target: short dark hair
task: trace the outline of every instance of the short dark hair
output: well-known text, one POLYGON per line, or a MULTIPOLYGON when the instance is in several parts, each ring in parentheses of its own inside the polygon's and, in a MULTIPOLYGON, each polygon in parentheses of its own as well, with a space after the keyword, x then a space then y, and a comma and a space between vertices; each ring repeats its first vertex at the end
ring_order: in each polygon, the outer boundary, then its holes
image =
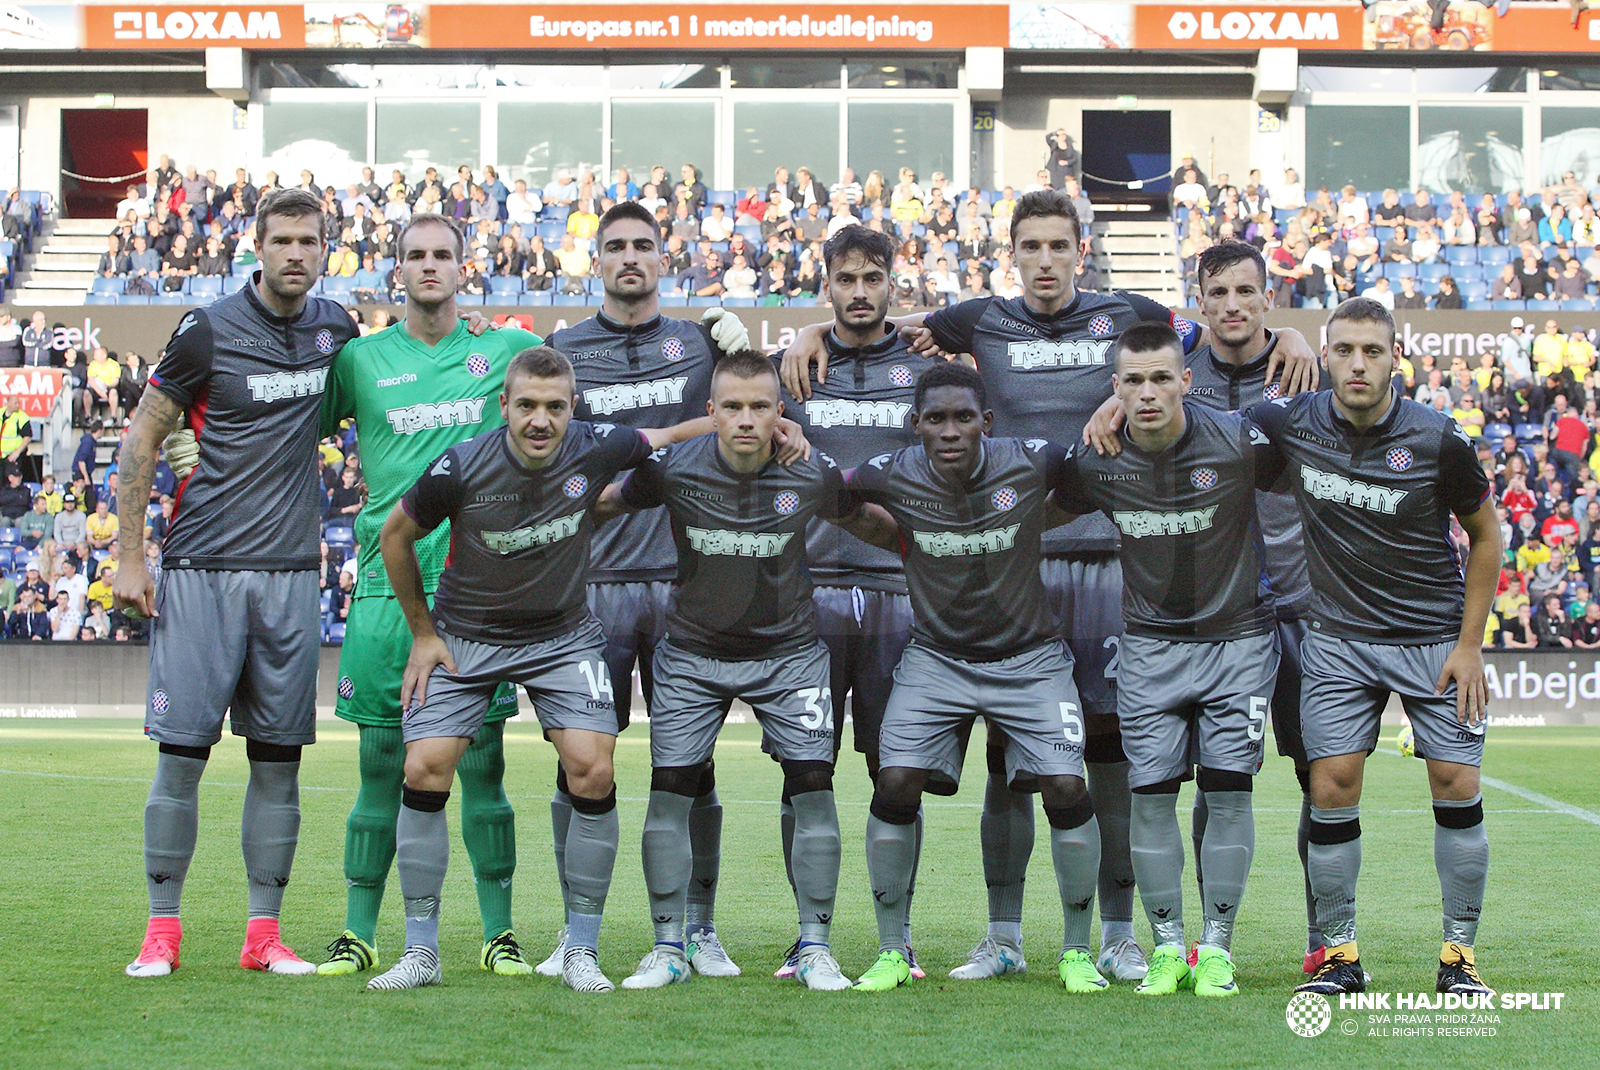
POLYGON ((967 389, 973 392, 980 411, 988 411, 987 391, 983 378, 979 372, 965 364, 953 359, 935 363, 920 375, 916 383, 914 393, 914 404, 916 411, 921 412, 928 391, 943 387, 951 387, 967 389))
POLYGON ((513 357, 507 368, 503 387, 509 395, 513 379, 520 376, 549 379, 556 378, 566 378, 572 385, 572 391, 576 392, 576 379, 572 365, 566 356, 552 347, 542 345, 522 350, 513 357))
POLYGON ((1251 261, 1257 268, 1264 288, 1267 281, 1267 269, 1263 255, 1253 244, 1235 240, 1216 242, 1201 252, 1198 261, 1198 275, 1203 293, 1204 280, 1220 273, 1239 262, 1251 261))
POLYGON ((294 218, 317 217, 320 230, 323 217, 321 201, 307 190, 293 188, 276 190, 264 197, 257 206, 255 234, 258 243, 264 241, 270 220, 275 217, 294 218))
POLYGON ((823 244, 823 257, 826 270, 830 270, 835 262, 846 259, 851 255, 858 253, 868 262, 888 270, 892 269, 896 250, 895 242, 888 234, 859 225, 849 225, 842 228, 823 244))
POLYGON ((659 247, 659 229, 654 215, 636 201, 621 201, 609 208, 599 220, 596 232, 596 241, 597 245, 603 242, 604 233, 611 225, 624 220, 635 220, 647 226, 655 236, 659 247))
POLYGON ((752 379, 764 376, 770 376, 776 381, 778 377, 776 368, 771 358, 757 350, 747 348, 722 355, 715 362, 712 373, 713 381, 718 375, 726 374, 742 379, 752 379))
POLYGON ((1011 216, 1010 230, 1014 246, 1020 224, 1027 219, 1057 217, 1068 219, 1072 225, 1076 242, 1083 239, 1083 227, 1073 200, 1063 192, 1051 189, 1044 189, 1025 194, 1017 200, 1011 216))
POLYGON ((1180 370, 1184 363, 1184 350, 1183 343, 1174 329, 1166 323, 1153 321, 1144 321, 1135 324, 1123 331, 1117 342, 1116 357, 1119 362, 1122 353, 1140 354, 1157 352, 1169 348, 1176 352, 1180 370))
POLYGON ((402 228, 397 238, 396 247, 398 258, 403 261, 405 254, 405 238, 415 227, 429 225, 442 225, 449 229, 455 240, 456 259, 458 264, 466 260, 466 238, 459 225, 451 218, 435 213, 413 214, 402 228))
POLYGON ((1391 313, 1380 303, 1374 299, 1363 297, 1353 297, 1345 300, 1335 307, 1325 323, 1325 330, 1330 332, 1334 323, 1341 320, 1378 323, 1386 327, 1390 336, 1391 346, 1396 335, 1396 326, 1391 313))

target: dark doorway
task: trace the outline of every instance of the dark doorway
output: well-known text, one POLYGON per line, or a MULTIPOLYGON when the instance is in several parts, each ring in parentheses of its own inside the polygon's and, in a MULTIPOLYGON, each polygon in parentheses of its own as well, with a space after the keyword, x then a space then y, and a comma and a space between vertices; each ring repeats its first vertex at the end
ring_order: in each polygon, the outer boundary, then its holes
POLYGON ((1171 115, 1169 111, 1083 111, 1082 116, 1082 150, 1085 190, 1096 202, 1166 205, 1171 185, 1171 115), (1142 181, 1142 188, 1130 189, 1124 183, 1142 181))
POLYGON ((142 177, 121 178, 130 175, 142 175, 148 164, 147 130, 149 113, 144 109, 64 109, 61 113, 62 198, 67 216, 82 218, 112 218, 117 203, 126 195, 127 186, 142 184, 142 177), (73 177, 65 172, 96 178, 120 178, 114 182, 90 181, 73 177))

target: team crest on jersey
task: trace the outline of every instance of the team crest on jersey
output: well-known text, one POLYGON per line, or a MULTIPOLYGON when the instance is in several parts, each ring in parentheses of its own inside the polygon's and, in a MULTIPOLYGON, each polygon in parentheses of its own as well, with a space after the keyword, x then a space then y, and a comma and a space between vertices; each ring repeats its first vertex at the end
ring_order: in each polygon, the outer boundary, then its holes
POLYGON ((1011 510, 1017 503, 1017 495, 1013 488, 1003 487, 994 492, 991 497, 992 507, 1002 511, 1011 510))
POLYGON ((472 376, 480 378, 485 376, 490 372, 491 366, 487 357, 482 354, 475 353, 468 356, 465 363, 466 368, 472 376))
POLYGON ((664 359, 671 362, 675 362, 683 359, 685 354, 682 342, 675 338, 669 338, 663 342, 661 352, 664 359))
POLYGON ((330 353, 335 347, 335 341, 332 333, 325 329, 318 332, 315 338, 315 345, 318 351, 324 354, 330 353))
POLYGON ((913 384, 913 376, 909 369, 903 365, 893 365, 889 371, 889 379, 895 386, 908 387, 913 384))
POLYGON ((1111 318, 1105 315, 1097 315, 1091 319, 1088 328, 1090 333, 1100 337, 1110 334, 1114 329, 1114 324, 1111 318))
POLYGON ((1263 393, 1264 400, 1271 401, 1277 401, 1281 396, 1281 385, 1277 382, 1273 382, 1266 386, 1263 393))
POLYGON ((565 483, 563 489, 567 496, 574 499, 582 497, 586 491, 588 486, 586 477, 580 473, 569 478, 565 483))
POLYGON ((1404 447, 1394 447, 1386 452, 1386 464, 1393 472, 1405 472, 1414 464, 1413 452, 1404 447))
POLYGON ((164 690, 158 689, 151 695, 151 707, 154 714, 158 716, 164 715, 170 707, 169 698, 164 690))
POLYGON ((339 696, 347 700, 352 699, 354 694, 354 687, 353 682, 349 676, 345 675, 340 677, 337 683, 337 692, 339 696))
POLYGON ((1215 470, 1207 467, 1201 467, 1191 471, 1190 478, 1192 484, 1196 489, 1206 490, 1216 486, 1218 476, 1215 470))
POLYGON ((1196 323, 1179 316, 1172 316, 1172 326, 1184 344, 1186 349, 1193 338, 1198 334, 1199 328, 1196 323))
POLYGON ((791 491, 785 491, 778 494, 774 500, 774 508, 779 514, 789 515, 795 512, 800 506, 800 500, 797 494, 791 491))

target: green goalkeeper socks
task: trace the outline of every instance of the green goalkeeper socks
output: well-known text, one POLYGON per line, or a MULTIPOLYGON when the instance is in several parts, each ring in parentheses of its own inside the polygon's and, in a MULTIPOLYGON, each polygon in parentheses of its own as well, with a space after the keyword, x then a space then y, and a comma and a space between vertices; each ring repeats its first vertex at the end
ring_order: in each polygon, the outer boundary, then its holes
POLYGON ((359 730, 359 759, 360 787, 356 801, 347 821, 344 868, 347 885, 347 911, 346 928, 366 943, 373 946, 388 871, 396 853, 396 827, 403 787, 404 745, 400 728, 360 725, 359 730))
POLYGON ((514 812, 503 786, 505 767, 502 721, 484 724, 471 747, 464 754, 457 770, 461 786, 462 836, 473 868, 485 942, 512 928, 512 879, 516 865, 514 812))

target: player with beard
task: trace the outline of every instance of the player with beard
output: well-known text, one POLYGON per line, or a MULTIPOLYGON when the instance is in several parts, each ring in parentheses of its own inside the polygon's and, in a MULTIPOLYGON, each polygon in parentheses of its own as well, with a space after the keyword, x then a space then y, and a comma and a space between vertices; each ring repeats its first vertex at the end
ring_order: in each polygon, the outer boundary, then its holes
MULTIPOLYGON (((620 202, 603 215, 595 235, 605 296, 598 315, 552 334, 547 343, 567 356, 574 366, 578 391, 576 418, 642 429, 669 427, 704 415, 715 358, 748 347, 748 334, 736 316, 719 308, 707 309, 700 323, 661 316, 657 286, 667 263, 654 217, 635 202, 620 202)), ((652 653, 662 637, 677 557, 664 510, 654 509, 609 522, 595 534, 590 565, 589 603, 606 634, 606 654, 619 731, 626 730, 631 715, 632 673, 636 663, 647 708, 653 691, 652 653)), ((688 902, 688 933, 697 950, 690 963, 703 976, 738 976, 739 970, 722 947, 713 919, 719 869, 722 811, 715 787, 714 765, 708 765, 690 816, 694 869, 688 902)), ((559 766, 551 808, 557 870, 565 895, 565 835, 571 819, 571 795, 559 766)), ((779 424, 780 463, 788 463, 805 450, 796 425, 786 419, 779 424)), ((561 943, 537 969, 544 976, 560 974, 563 947, 561 943)))
MULTIPOLYGON (((983 377, 996 412, 994 434, 1070 442, 1082 435, 1091 416, 1112 395, 1113 347, 1122 330, 1140 321, 1157 321, 1173 326, 1190 350, 1207 341, 1205 330, 1138 294, 1078 292, 1075 283, 1078 266, 1090 247, 1071 199, 1047 189, 1020 198, 1012 216, 1012 242, 1025 293, 1019 298, 985 298, 892 320, 921 350, 970 355, 983 377)), ((1099 967, 1119 980, 1142 980, 1146 960, 1133 935, 1133 872, 1127 837, 1131 802, 1116 715, 1117 656, 1123 628, 1121 570, 1116 529, 1098 514, 1046 533, 1042 573, 1059 633, 1069 641, 1086 715, 1088 784, 1104 837, 1099 883, 1102 937, 1099 967)), ((1024 881, 1034 841, 1033 801, 1004 780, 1004 741, 990 729, 988 782, 981 825, 992 934, 1008 935, 1020 923, 1024 881)), ((807 327, 784 355, 784 383, 796 397, 810 396, 810 364, 826 382, 827 354, 821 338, 825 327, 807 327)), ((1315 379, 1315 357, 1298 331, 1285 330, 1268 362, 1282 371, 1289 394, 1315 379)), ((1002 955, 986 937, 952 976, 976 980, 1017 970, 1022 964, 1002 955)))

